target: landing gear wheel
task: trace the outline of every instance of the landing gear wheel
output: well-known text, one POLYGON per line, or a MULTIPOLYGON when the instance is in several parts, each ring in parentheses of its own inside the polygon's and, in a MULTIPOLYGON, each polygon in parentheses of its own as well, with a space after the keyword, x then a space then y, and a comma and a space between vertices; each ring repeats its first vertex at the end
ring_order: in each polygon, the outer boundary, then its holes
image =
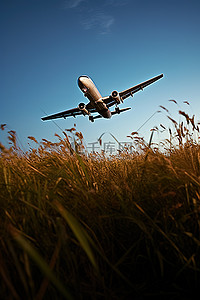
POLYGON ((119 107, 116 107, 115 109, 116 113, 120 114, 120 111, 119 107))
POLYGON ((94 120, 93 116, 89 116, 89 120, 92 122, 94 122, 94 120))

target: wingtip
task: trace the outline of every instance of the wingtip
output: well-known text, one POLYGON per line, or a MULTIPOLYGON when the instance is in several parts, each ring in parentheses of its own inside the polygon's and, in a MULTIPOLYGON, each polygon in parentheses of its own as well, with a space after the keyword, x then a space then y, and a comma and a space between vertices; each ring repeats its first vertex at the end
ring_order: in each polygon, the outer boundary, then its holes
POLYGON ((42 117, 41 120, 44 121, 46 120, 46 117, 42 117))
POLYGON ((164 77, 164 74, 162 73, 159 75, 155 77, 158 79, 160 79, 164 77))

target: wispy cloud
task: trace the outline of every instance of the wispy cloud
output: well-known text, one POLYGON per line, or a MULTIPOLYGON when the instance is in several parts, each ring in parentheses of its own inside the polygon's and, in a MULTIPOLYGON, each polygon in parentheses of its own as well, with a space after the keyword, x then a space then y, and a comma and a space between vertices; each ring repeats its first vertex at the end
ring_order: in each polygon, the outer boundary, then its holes
POLYGON ((77 8, 82 2, 86 2, 86 0, 65 0, 65 8, 77 8))
POLYGON ((65 5, 65 9, 74 9, 75 11, 79 11, 80 15, 79 14, 79 19, 81 24, 85 30, 95 30, 100 34, 107 34, 111 32, 111 28, 115 21, 115 19, 113 15, 114 13, 114 9, 117 9, 117 7, 127 5, 130 0, 103 0, 98 2, 98 6, 96 1, 92 0, 66 0, 64 1, 65 5), (111 15, 107 13, 108 9, 108 5, 109 7, 109 11, 111 7, 113 12, 112 15, 111 15))
MULTIPOLYGON (((127 5, 130 0, 102 0, 100 4, 101 7, 106 6, 114 6, 114 7, 127 5)), ((93 7, 94 3, 93 0, 65 0, 65 8, 76 8, 80 6, 83 2, 89 2, 91 7, 92 5, 93 7)))
POLYGON ((129 0, 106 0, 105 3, 105 5, 117 6, 115 7, 119 6, 123 6, 128 4, 129 0))
POLYGON ((82 22, 82 24, 85 30, 96 29, 98 30, 100 34, 108 34, 110 31, 110 29, 114 22, 114 17, 106 14, 104 13, 95 13, 91 16, 93 17, 89 17, 82 22))

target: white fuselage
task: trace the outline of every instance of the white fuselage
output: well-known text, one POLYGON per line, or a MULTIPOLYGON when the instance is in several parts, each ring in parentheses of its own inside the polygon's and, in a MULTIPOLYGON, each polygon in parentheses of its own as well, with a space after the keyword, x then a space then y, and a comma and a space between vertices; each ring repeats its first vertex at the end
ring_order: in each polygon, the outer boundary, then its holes
POLYGON ((95 85, 93 81, 87 76, 80 76, 78 79, 78 84, 81 90, 84 94, 84 96, 88 98, 92 107, 94 107, 98 112, 100 114, 105 118, 111 118, 111 113, 104 102, 103 103, 102 97, 95 85))

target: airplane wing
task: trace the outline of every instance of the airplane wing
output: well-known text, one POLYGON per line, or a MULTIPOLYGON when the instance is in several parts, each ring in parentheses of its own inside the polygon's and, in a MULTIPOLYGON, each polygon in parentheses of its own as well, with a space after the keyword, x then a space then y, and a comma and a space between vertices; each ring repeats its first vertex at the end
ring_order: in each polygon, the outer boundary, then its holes
MULTIPOLYGON (((53 119, 62 118, 66 118, 72 116, 74 117, 78 115, 82 115, 83 114, 84 116, 84 112, 77 107, 77 108, 70 109, 62 112, 47 116, 46 116, 42 118, 40 118, 44 121, 53 119)), ((97 112, 96 109, 91 106, 89 102, 86 106, 86 109, 91 113, 97 112)))
MULTIPOLYGON (((119 93, 120 98, 123 100, 129 97, 129 96, 133 96, 133 94, 141 90, 147 86, 153 83, 163 77, 163 74, 162 74, 160 75, 159 75, 146 81, 135 86, 123 91, 119 93)), ((103 100, 106 104, 108 108, 109 107, 117 103, 115 101, 111 96, 108 97, 103 99, 103 100)))
POLYGON ((163 77, 163 74, 160 75, 155 77, 151 79, 137 85, 133 87, 123 91, 119 93, 120 97, 123 99, 125 99, 135 93, 139 91, 140 90, 144 90, 142 89, 149 85, 163 77))

